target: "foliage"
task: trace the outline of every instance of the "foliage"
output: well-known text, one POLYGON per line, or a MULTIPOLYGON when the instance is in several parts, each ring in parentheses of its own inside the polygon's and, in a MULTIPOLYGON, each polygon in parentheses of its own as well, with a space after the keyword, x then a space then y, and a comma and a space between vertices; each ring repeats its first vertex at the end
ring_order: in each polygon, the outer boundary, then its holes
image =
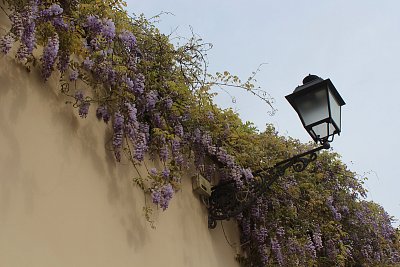
MULTIPOLYGON (((168 36, 161 33, 153 23, 142 16, 131 17, 124 11, 125 3, 120 0, 75 0, 71 1, 35 0, 8 0, 8 16, 13 27, 0 39, 0 51, 6 55, 15 48, 15 59, 28 67, 39 65, 44 81, 56 75, 60 76, 61 92, 70 98, 80 117, 85 118, 91 109, 95 109, 97 118, 111 125, 113 131, 112 146, 116 161, 127 158, 134 167, 143 163, 146 155, 163 163, 162 169, 150 169, 147 177, 137 176, 133 181, 152 198, 152 203, 165 210, 180 184, 182 172, 193 162, 199 172, 211 181, 233 179, 238 187, 245 187, 248 180, 255 179, 251 171, 271 166, 278 161, 310 148, 296 140, 280 137, 271 124, 262 134, 250 123, 243 123, 231 109, 222 110, 213 103, 210 89, 214 86, 227 86, 241 88, 261 98, 273 109, 271 97, 253 84, 257 70, 244 82, 227 71, 211 75, 207 71, 207 62, 204 55, 210 46, 192 36, 183 46, 173 47, 168 36), (38 58, 33 55, 38 46, 43 47, 42 55, 38 58)), ((247 211, 240 215, 237 220, 241 235, 242 254, 237 258, 244 266, 388 266, 400 261, 399 231, 391 227, 392 220, 380 205, 363 200, 366 193, 358 176, 346 168, 337 154, 324 152, 308 170, 301 173, 289 173, 277 183, 247 211)), ((145 217, 150 221, 151 209, 144 206, 145 217)))
MULTIPOLYGON (((366 193, 362 186, 362 181, 341 162, 338 154, 325 152, 320 154, 316 162, 300 173, 289 173, 273 186, 272 190, 260 199, 247 211, 237 218, 241 231, 241 242, 245 253, 238 258, 244 266, 263 266, 268 265, 301 266, 392 266, 399 262, 398 235, 391 224, 392 219, 378 204, 363 200, 366 193)), ((281 140, 280 145, 285 146, 293 142, 293 140, 281 140)), ((280 150, 286 150, 286 147, 281 147, 280 150)), ((300 145, 296 143, 291 145, 300 145)))

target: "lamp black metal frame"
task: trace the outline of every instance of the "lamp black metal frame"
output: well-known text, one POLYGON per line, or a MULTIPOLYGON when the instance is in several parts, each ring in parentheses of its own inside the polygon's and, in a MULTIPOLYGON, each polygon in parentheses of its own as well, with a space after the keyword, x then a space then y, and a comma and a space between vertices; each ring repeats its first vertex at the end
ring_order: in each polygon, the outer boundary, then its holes
POLYGON ((331 105, 332 105, 331 101, 335 101, 330 99, 328 91, 330 92, 339 106, 346 105, 344 101, 330 79, 325 80, 315 75, 309 75, 303 79, 303 85, 297 87, 292 94, 285 96, 288 101, 298 114, 303 125, 307 132, 308 132, 315 142, 319 142, 322 144, 329 140, 329 142, 333 141, 334 135, 336 134, 340 135, 341 118, 337 121, 333 120, 332 116, 331 105), (326 91, 326 98, 327 108, 329 116, 308 125, 306 123, 299 109, 294 100, 320 88, 324 88, 326 91), (328 135, 321 139, 314 131, 312 127, 326 123, 327 131, 328 135), (330 126, 333 127, 332 133, 329 128, 330 126))
POLYGON ((270 186, 282 176, 288 168, 292 167, 294 171, 299 172, 303 171, 309 164, 309 163, 317 159, 317 152, 323 149, 330 149, 330 143, 326 142, 318 147, 309 151, 302 153, 280 162, 276 163, 273 167, 253 172, 253 176, 259 176, 261 179, 254 179, 250 185, 246 187, 246 189, 239 190, 233 180, 221 183, 216 186, 212 187, 212 193, 209 199, 208 216, 208 227, 213 230, 217 224, 217 220, 228 220, 237 216, 252 205, 256 200, 259 197, 268 190, 270 186))

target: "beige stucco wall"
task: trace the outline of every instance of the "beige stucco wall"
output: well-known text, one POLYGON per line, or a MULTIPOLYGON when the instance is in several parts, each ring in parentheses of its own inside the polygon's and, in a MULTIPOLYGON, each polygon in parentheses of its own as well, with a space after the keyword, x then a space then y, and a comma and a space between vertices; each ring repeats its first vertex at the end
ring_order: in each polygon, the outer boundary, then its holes
MULTIPOLYGON (((105 124, 97 121, 92 111, 87 119, 80 119, 72 107, 64 103, 66 99, 60 95, 56 76, 46 83, 40 81, 37 69, 30 72, 15 62, 12 57, 1 55, 0 60, 0 266, 14 267, 33 266, 97 266, 238 266, 234 258, 239 246, 231 247, 226 240, 220 225, 214 230, 207 229, 207 213, 205 208, 192 192, 190 180, 185 179, 181 190, 171 202, 169 209, 165 212, 155 209, 154 217, 156 229, 152 229, 143 216, 144 194, 132 184, 132 177, 136 175, 128 163, 116 164, 106 145, 110 138, 110 131, 105 124)), ((225 222, 224 226, 227 237, 231 243, 238 245, 238 235, 234 224, 225 222)), ((4 15, 0 22, 4 26, 4 15)))

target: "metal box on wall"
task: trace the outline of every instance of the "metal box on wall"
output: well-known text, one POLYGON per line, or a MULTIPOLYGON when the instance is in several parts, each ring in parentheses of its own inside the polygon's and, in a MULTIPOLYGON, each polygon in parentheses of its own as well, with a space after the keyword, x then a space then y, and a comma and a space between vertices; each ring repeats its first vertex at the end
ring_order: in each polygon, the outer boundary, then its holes
POLYGON ((194 192, 200 195, 207 196, 205 197, 210 197, 211 195, 211 185, 209 181, 202 176, 203 175, 198 174, 197 176, 192 177, 192 187, 194 192))

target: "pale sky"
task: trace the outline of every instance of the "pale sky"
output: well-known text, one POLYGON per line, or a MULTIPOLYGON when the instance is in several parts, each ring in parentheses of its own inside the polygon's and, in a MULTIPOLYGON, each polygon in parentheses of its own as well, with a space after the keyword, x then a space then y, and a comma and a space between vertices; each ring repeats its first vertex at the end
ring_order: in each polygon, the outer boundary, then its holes
POLYGON ((262 131, 267 123, 273 123, 281 135, 297 138, 304 142, 311 141, 295 112, 287 102, 284 96, 292 92, 296 86, 301 84, 303 78, 310 73, 325 78, 330 78, 346 103, 342 110, 342 135, 336 137, 332 144, 333 150, 342 155, 342 159, 352 170, 370 177, 365 186, 368 191, 368 198, 382 205, 390 215, 400 218, 400 197, 398 193, 400 186, 400 170, 397 166, 400 148, 400 140, 396 137, 400 130, 400 85, 400 0, 386 1, 358 0, 349 1, 305 0, 280 1, 262 0, 176 1, 160 0, 128 1, 128 10, 137 14, 143 13, 149 18, 163 11, 175 15, 163 15, 157 27, 164 33, 169 34, 178 27, 175 35, 190 36, 190 27, 206 42, 211 42, 215 46, 208 54, 211 72, 227 70, 246 79, 261 63, 265 63, 257 77, 258 84, 276 99, 274 105, 278 110, 274 116, 267 115, 268 107, 256 98, 247 93, 230 91, 237 99, 236 103, 231 103, 229 96, 221 91, 215 102, 222 107, 231 107, 238 111, 243 121, 252 121, 262 131))

